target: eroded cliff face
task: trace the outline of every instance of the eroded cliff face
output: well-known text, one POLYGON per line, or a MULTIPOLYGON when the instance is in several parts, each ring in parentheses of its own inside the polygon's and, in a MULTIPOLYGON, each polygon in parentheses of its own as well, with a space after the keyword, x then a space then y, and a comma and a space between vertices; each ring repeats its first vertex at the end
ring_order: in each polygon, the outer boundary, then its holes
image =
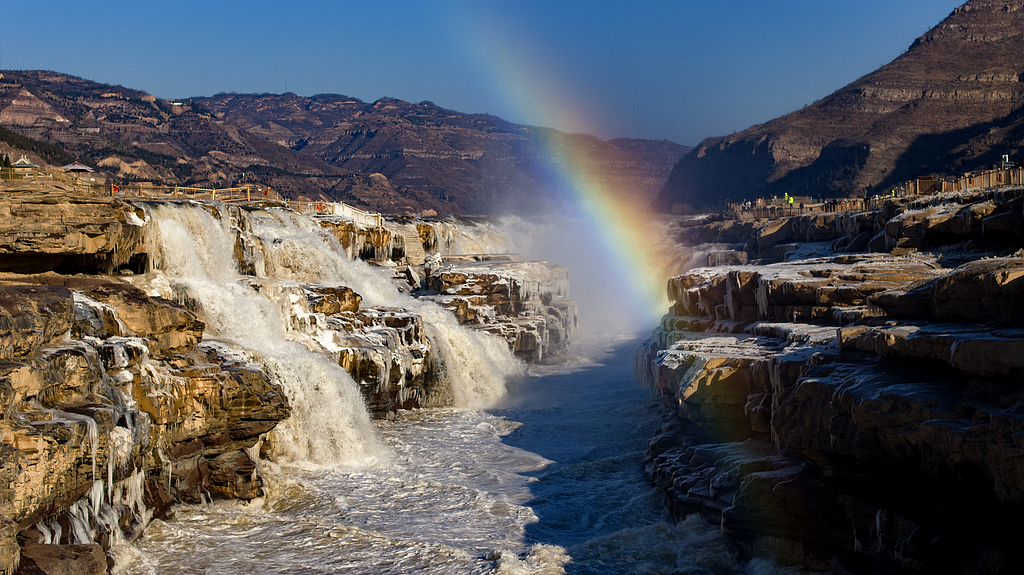
POLYGON ((101 196, 74 194, 57 184, 14 181, 2 183, 3 200, 0 204, 0 272, 35 273, 50 271, 70 274, 98 270, 102 273, 111 273, 120 268, 145 266, 134 252, 141 239, 142 223, 136 212, 119 200, 101 196))
MULTIPOLYGON (((293 412, 286 391, 259 353, 217 336, 207 327, 204 306, 186 289, 151 268, 163 255, 153 239, 152 205, 70 194, 56 187, 43 185, 11 191, 0 205, 7 218, 0 232, 3 267, 0 277, 0 463, 0 572, 57 572, 69 566, 101 574, 111 565, 106 550, 139 534, 150 519, 165 514, 174 502, 198 502, 218 497, 250 500, 264 493, 255 459, 259 453, 273 454, 273 430, 293 412)), ((286 256, 288 238, 255 234, 261 219, 295 220, 297 214, 218 204, 188 204, 189 208, 225 218, 235 248, 228 250, 242 288, 265 296, 280 312, 286 336, 327 357, 353 376, 371 411, 380 417, 401 408, 451 405, 456 398, 446 378, 446 360, 435 318, 422 309, 364 305, 363 296, 345 285, 312 281, 303 271, 323 264, 302 251, 286 256), (289 270, 270 278, 267 269, 289 270)), ((532 313, 542 318, 572 303, 552 303, 552 293, 565 297, 564 270, 545 264, 524 276, 527 262, 505 262, 504 276, 535 282, 506 291, 503 309, 484 314, 475 327, 501 331, 511 348, 523 348, 521 332, 537 336, 523 356, 537 359, 567 344, 569 324, 519 318, 532 313)), ((310 220, 292 232, 322 234, 328 249, 344 260, 347 247, 329 239, 337 236, 338 222, 325 220, 326 230, 310 220)), ((392 280, 407 292, 424 287, 410 279, 425 271, 408 268, 392 280)), ((354 227, 350 231, 374 246, 391 231, 354 227)))
POLYGON ((704 224, 685 231, 689 239, 735 234, 738 242, 729 257, 711 254, 709 266, 672 278, 667 289, 675 304, 636 359, 636 376, 665 398, 673 413, 651 444, 645 465, 650 478, 664 490, 669 507, 679 515, 697 512, 714 518, 749 551, 767 552, 818 569, 843 568, 854 572, 983 573, 1015 568, 1021 561, 1014 518, 1024 503, 1024 444, 1017 438, 1024 424, 1020 395, 1024 372, 1024 261, 1020 188, 892 202, 872 211, 794 217, 771 221, 704 224))
POLYGON ((164 514, 173 501, 198 502, 213 495, 249 499, 262 495, 261 483, 247 450, 290 413, 283 390, 266 375, 257 358, 219 343, 201 341, 204 325, 189 311, 112 278, 56 275, 20 276, 0 276, 3 358, 0 362, 0 381, 5 407, 2 425, 3 472, 7 486, 0 501, 0 513, 6 525, 2 569, 11 573, 19 562, 18 543, 37 543, 27 564, 61 554, 54 545, 110 546, 138 534, 151 517, 164 514))

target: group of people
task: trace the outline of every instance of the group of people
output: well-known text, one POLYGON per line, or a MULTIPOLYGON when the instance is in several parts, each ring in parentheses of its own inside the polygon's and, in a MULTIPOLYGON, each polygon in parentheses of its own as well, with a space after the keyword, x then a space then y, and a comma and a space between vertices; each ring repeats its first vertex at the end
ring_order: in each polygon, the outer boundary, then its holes
POLYGON ((853 209, 860 206, 855 205, 855 202, 859 202, 859 200, 846 198, 830 198, 823 201, 823 211, 828 212, 840 212, 849 209, 853 209))
MULTIPOLYGON (((757 211, 768 210, 771 214, 776 210, 782 210, 786 213, 800 214, 808 211, 837 212, 856 209, 865 209, 867 202, 861 198, 828 198, 818 197, 816 201, 812 198, 799 198, 785 194, 782 198, 772 196, 737 202, 727 201, 726 211, 731 212, 740 217, 755 212, 752 217, 758 217, 757 211), (811 203, 806 203, 809 199, 811 203)), ((895 195, 895 189, 891 195, 895 195)))

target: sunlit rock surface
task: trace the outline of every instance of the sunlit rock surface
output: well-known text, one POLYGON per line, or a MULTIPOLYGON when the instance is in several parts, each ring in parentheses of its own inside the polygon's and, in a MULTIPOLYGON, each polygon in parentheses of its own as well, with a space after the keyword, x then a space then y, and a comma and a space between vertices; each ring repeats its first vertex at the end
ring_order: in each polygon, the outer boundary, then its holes
MULTIPOLYGON (((133 286, 105 277, 0 275, 0 312, 4 353, 0 365, 0 392, 5 408, 0 424, 6 489, 0 499, 0 517, 13 528, 5 531, 4 546, 16 550, 15 535, 45 544, 27 551, 25 566, 94 560, 98 551, 103 571, 108 567, 101 546, 89 547, 96 540, 107 546, 136 535, 154 514, 163 514, 173 501, 200 501, 214 494, 248 500, 262 495, 261 483, 245 450, 290 413, 283 391, 263 372, 259 359, 214 343, 201 343, 203 326, 192 313, 168 301, 150 297, 133 286)), ((18 565, 18 552, 3 555, 3 571, 18 565)))
MULTIPOLYGON (((461 324, 502 337, 518 357, 533 362, 554 360, 566 352, 571 339, 578 329, 578 310, 574 301, 569 300, 568 277, 566 268, 547 262, 525 262, 520 255, 507 253, 514 247, 512 239, 489 224, 486 219, 463 218, 425 219, 407 217, 386 219, 380 228, 332 217, 318 217, 317 221, 339 239, 349 255, 405 267, 398 273, 416 298, 434 300, 451 310, 461 324)), ((384 366, 377 366, 376 371, 385 371, 384 366)))
POLYGON ((398 409, 449 405, 451 398, 447 396, 440 379, 422 317, 413 311, 379 306, 362 307, 360 296, 350 289, 312 284, 286 284, 264 279, 249 282, 281 306, 284 316, 289 319, 289 333, 307 346, 331 357, 352 376, 360 386, 372 412, 379 415, 398 409))
POLYGON ((545 261, 525 262, 486 261, 482 262, 455 262, 440 264, 431 270, 425 281, 428 290, 438 294, 420 296, 437 301, 454 312, 462 324, 499 335, 505 339, 517 356, 532 361, 539 361, 566 353, 571 339, 578 329, 578 310, 575 302, 568 299, 568 272, 566 268, 545 261))
MULTIPOLYGON (((166 513, 174 502, 200 502, 219 497, 249 500, 264 494, 255 458, 267 434, 292 413, 286 395, 258 353, 210 336, 201 303, 149 267, 160 255, 147 237, 149 204, 71 195, 51 185, 6 194, 0 206, 9 217, 0 232, 4 266, 0 274, 0 439, 0 572, 13 572, 20 563, 27 570, 101 572, 109 566, 105 551, 140 534, 149 520, 166 513)), ((347 286, 305 280, 302 262, 286 260, 274 251, 290 238, 259 239, 252 233, 257 219, 272 217, 260 207, 189 203, 195 209, 230 218, 234 242, 233 259, 245 288, 261 293, 281 309, 286 336, 335 361, 355 379, 371 411, 381 416, 402 408, 452 405, 453 392, 445 380, 446 364, 421 310, 364 305, 363 296, 347 286), (271 266, 284 267, 287 279, 266 277, 271 266)), ((343 257, 363 257, 391 267, 404 290, 436 299, 460 300, 476 315, 466 325, 497 334, 522 358, 541 361, 563 352, 577 326, 575 304, 569 300, 565 268, 515 257, 478 255, 485 248, 509 251, 479 229, 467 235, 451 222, 404 222, 406 233, 320 220, 308 229, 324 229, 325 241, 343 257), (458 283, 430 291, 430 276, 444 265, 474 267, 473 261, 490 259, 458 283), (421 251, 467 261, 434 266, 411 265, 404 242, 415 242, 421 251)))
POLYGON ((753 265, 744 265, 737 256, 708 258, 709 266, 671 278, 667 288, 674 305, 636 357, 635 377, 663 397, 672 414, 650 446, 645 468, 675 514, 701 513, 717 522, 750 552, 764 552, 817 569, 843 568, 855 572, 986 573, 1015 568, 1024 561, 1016 541, 1024 532, 1014 519, 1024 506, 1024 404, 1020 401, 1024 376, 1024 260, 1020 189, 1003 189, 891 202, 872 211, 795 217, 761 223, 721 221, 692 226, 681 234, 682 244, 743 232, 747 237, 729 237, 753 265))
POLYGON ((137 266, 136 250, 142 239, 142 223, 135 211, 119 200, 107 197, 69 192, 54 185, 31 182, 0 182, 0 255, 0 272, 35 273, 49 271, 64 273, 88 272, 97 269, 109 273, 123 267, 137 266))

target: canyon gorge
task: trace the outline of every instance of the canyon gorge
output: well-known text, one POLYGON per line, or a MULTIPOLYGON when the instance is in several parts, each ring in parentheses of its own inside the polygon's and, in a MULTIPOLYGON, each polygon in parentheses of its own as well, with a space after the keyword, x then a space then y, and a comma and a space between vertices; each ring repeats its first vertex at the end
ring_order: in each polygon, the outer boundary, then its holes
POLYGON ((635 374, 673 409, 646 455, 645 468, 677 516, 699 513, 718 523, 750 553, 770 552, 815 570, 834 572, 961 573, 1015 572, 1021 563, 1013 517, 1021 504, 1021 378, 1024 373, 1024 242, 1024 196, 1019 185, 919 197, 885 198, 874 209, 786 216, 771 220, 697 221, 676 231, 681 244, 706 251, 706 266, 673 277, 667 285, 673 308, 636 357, 635 374))

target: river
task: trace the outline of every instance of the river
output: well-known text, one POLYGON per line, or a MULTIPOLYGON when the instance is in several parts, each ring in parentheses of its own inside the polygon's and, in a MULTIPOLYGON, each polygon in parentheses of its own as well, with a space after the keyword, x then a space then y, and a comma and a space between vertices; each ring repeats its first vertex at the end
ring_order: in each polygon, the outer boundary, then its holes
POLYGON ((631 362, 636 340, 587 341, 575 347, 580 359, 565 365, 536 367, 510 391, 509 405, 491 410, 415 410, 401 413, 396 422, 375 421, 376 431, 388 451, 388 460, 360 467, 262 464, 270 485, 268 497, 246 504, 230 501, 176 507, 173 519, 154 521, 133 548, 123 551, 124 573, 226 574, 243 573, 424 573, 569 574, 666 573, 785 573, 766 560, 742 561, 717 528, 694 516, 674 526, 666 517, 659 493, 645 481, 639 461, 659 421, 659 402, 632 381, 631 362))
POLYGON ((262 262, 262 275, 289 281, 340 281, 353 286, 371 303, 414 307, 431 324, 436 344, 448 348, 457 408, 401 411, 394 421, 369 420, 350 376, 335 365, 291 340, 276 306, 255 290, 244 287, 231 259, 237 244, 229 221, 202 210, 164 207, 150 209, 160 231, 159 268, 170 280, 154 284, 185 291, 203 310, 209 334, 258 350, 291 396, 293 418, 275 434, 288 455, 275 462, 259 461, 268 494, 252 502, 224 501, 175 507, 171 517, 153 521, 139 541, 118 548, 116 572, 129 574, 342 573, 524 574, 529 573, 780 573, 766 560, 743 561, 715 527, 694 516, 674 525, 666 516, 659 492, 645 481, 641 467, 642 456, 662 417, 659 402, 632 380, 632 356, 640 341, 633 337, 587 338, 573 346, 576 358, 558 366, 532 366, 527 374, 513 376, 507 348, 498 353, 484 336, 460 327, 446 310, 402 296, 361 262, 349 262, 309 224, 284 213, 251 215, 246 226, 276 250, 262 262))

